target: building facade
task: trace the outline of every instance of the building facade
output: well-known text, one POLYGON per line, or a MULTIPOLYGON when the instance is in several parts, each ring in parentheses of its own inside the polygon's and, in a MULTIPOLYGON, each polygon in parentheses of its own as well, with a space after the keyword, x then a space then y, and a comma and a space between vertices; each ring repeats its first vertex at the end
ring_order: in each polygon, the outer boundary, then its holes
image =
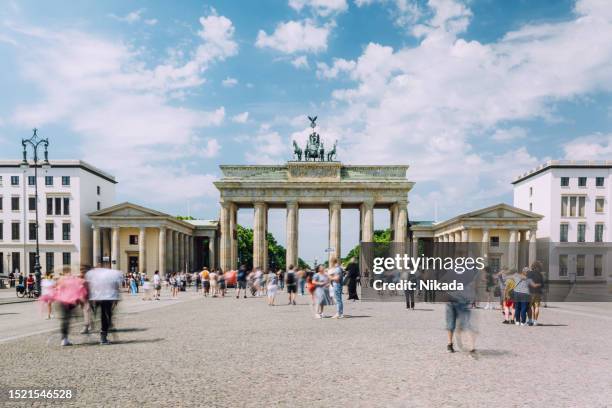
POLYGON ((519 208, 536 212, 545 216, 538 222, 538 257, 548 262, 550 271, 550 279, 570 281, 600 281, 610 277, 610 260, 608 244, 612 238, 610 230, 612 223, 612 216, 609 207, 612 197, 612 161, 550 161, 520 176, 513 181, 514 205, 519 208))
POLYGON ((214 221, 194 220, 180 220, 173 216, 128 202, 124 202, 89 214, 92 224, 92 258, 96 264, 103 264, 125 272, 137 272, 151 275, 158 270, 162 275, 173 272, 201 270, 205 266, 211 268, 217 267, 216 255, 218 246, 217 237, 218 222, 214 221))
POLYGON ((36 234, 39 234, 40 262, 43 273, 66 266, 77 272, 80 264, 91 264, 92 245, 91 222, 86 214, 111 205, 115 200, 115 178, 85 162, 76 160, 61 160, 51 161, 51 166, 48 170, 38 169, 38 203, 35 199, 35 188, 34 169, 30 168, 24 171, 20 167, 21 161, 5 160, 0 162, 0 275, 7 275, 10 271, 22 273, 33 272, 35 262, 36 234), (37 232, 35 221, 37 207, 38 209, 39 227, 37 232))
POLYGON ((538 223, 543 217, 537 214, 502 203, 495 205, 460 215, 439 223, 425 222, 415 222, 411 224, 412 238, 412 253, 416 254, 423 246, 419 244, 420 240, 428 243, 431 248, 428 255, 445 256, 453 256, 449 252, 463 247, 473 256, 482 256, 487 264, 494 273, 502 268, 519 269, 532 263, 536 260, 537 252, 536 242, 538 223))

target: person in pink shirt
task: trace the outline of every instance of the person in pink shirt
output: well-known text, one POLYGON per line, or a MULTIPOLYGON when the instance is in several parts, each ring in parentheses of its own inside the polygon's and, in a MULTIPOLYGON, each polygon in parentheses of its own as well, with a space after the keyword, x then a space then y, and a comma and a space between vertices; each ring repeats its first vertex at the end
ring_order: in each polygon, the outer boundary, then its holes
POLYGON ((62 338, 61 342, 61 346, 69 346, 73 344, 68 339, 68 335, 73 309, 78 305, 86 301, 87 296, 87 292, 84 279, 77 276, 71 276, 69 268, 65 268, 62 272, 62 276, 59 280, 56 287, 54 299, 59 305, 62 315, 60 329, 62 338))

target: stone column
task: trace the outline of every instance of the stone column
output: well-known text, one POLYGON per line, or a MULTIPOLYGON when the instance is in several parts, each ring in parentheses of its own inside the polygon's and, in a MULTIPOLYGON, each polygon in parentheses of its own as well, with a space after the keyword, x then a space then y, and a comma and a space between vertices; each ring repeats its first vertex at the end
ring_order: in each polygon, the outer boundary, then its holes
POLYGON ((139 246, 139 272, 141 273, 145 273, 146 271, 146 229, 143 227, 141 227, 139 233, 139 238, 138 242, 139 246))
POLYGON ((219 267, 224 271, 228 270, 231 266, 231 241, 230 218, 230 203, 226 202, 222 202, 221 205, 220 228, 220 252, 219 267))
POLYGON ((254 217, 253 240, 253 266, 256 268, 266 269, 264 252, 267 252, 265 247, 266 243, 265 235, 266 229, 265 222, 266 224, 266 216, 267 208, 266 203, 260 202, 256 202, 254 205, 254 217))
POLYGON ((397 203, 396 212, 395 236, 394 241, 398 242, 405 243, 407 236, 407 230, 408 218, 407 205, 406 201, 397 203))
POLYGON ((287 269, 291 265, 297 266, 298 262, 298 234, 299 212, 298 202, 293 201, 287 203, 286 218, 286 243, 287 247, 286 252, 286 265, 287 269))
POLYGON ((185 271, 185 239, 186 235, 182 233, 179 233, 179 271, 185 271))
POLYGON ((173 231, 172 236, 172 244, 173 248, 172 253, 173 272, 179 272, 180 258, 179 232, 177 231, 173 231))
POLYGON ((393 242, 397 241, 397 218, 398 212, 397 214, 398 207, 397 203, 395 203, 390 206, 390 219, 391 241, 394 241, 393 242))
POLYGON ((188 259, 189 269, 190 271, 194 269, 194 237, 189 235, 188 240, 188 248, 189 254, 188 259))
POLYGON ((412 244, 412 257, 419 257, 420 255, 419 253, 418 255, 419 237, 413 237, 412 244))
POLYGON ((529 266, 530 266, 536 261, 537 253, 537 243, 536 230, 535 228, 530 230, 529 235, 529 254, 528 258, 529 262, 529 266))
POLYGON ((519 232, 515 229, 511 229, 510 232, 508 247, 508 266, 512 269, 516 269, 518 265, 517 236, 519 232))
POLYGON ((373 215, 374 203, 372 202, 364 202, 361 207, 361 211, 363 220, 362 233, 362 242, 372 242, 374 233, 374 213, 373 215))
POLYGON ((92 252, 92 266, 96 267, 100 261, 100 228, 96 226, 93 227, 92 252))
POLYGON ((110 241, 110 232, 108 228, 101 228, 102 253, 101 254, 102 257, 106 256, 109 260, 110 258, 110 246, 111 248, 110 241))
POLYGON ((161 278, 164 276, 166 269, 166 227, 162 225, 159 229, 158 254, 159 257, 158 262, 158 270, 161 278))
POLYGON ((489 250, 490 238, 489 229, 483 229, 482 232, 482 255, 484 258, 486 266, 487 264, 488 266, 488 254, 489 250))
POLYGON ((329 246, 334 250, 328 253, 328 258, 330 267, 332 258, 337 258, 335 259, 340 260, 341 252, 341 202, 331 202, 329 206, 329 246))
POLYGON ((264 231, 263 238, 264 236, 263 255, 263 259, 264 271, 268 271, 269 270, 268 245, 267 235, 268 229, 268 209, 267 205, 266 205, 264 213, 264 231))
POLYGON ((231 270, 237 270, 238 245, 237 236, 237 207, 235 203, 231 203, 229 208, 230 218, 230 238, 231 242, 230 247, 230 266, 231 270))
POLYGON ((120 269, 119 264, 119 227, 112 227, 111 250, 111 268, 118 270, 120 269))
POLYGON ((215 252, 215 237, 210 237, 208 242, 209 256, 209 270, 214 269, 216 265, 215 252))

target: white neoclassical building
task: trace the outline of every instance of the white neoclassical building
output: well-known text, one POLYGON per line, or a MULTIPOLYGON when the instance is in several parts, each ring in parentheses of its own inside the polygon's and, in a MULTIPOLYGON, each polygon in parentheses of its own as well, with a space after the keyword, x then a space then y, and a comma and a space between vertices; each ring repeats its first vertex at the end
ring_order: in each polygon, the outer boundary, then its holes
MULTIPOLYGON (((452 248, 453 244, 465 244, 480 256, 484 256, 488 265, 494 272, 503 267, 519 269, 532 263, 536 260, 537 254, 536 240, 537 234, 537 224, 543 218, 541 215, 505 204, 502 203, 460 215, 439 223, 425 222, 413 222, 411 226, 412 236, 413 254, 423 247, 418 241, 426 241, 433 249, 428 252, 437 252, 445 248, 452 248)), ((434 255, 447 255, 437 253, 434 255)))
POLYGON ((114 269, 118 269, 124 272, 139 272, 151 275, 156 270, 163 274, 170 272, 200 270, 203 266, 216 267, 216 256, 218 244, 217 235, 218 223, 214 221, 194 220, 180 220, 173 216, 128 202, 124 202, 89 214, 92 224, 92 257, 96 263, 107 263, 114 269))
POLYGON ((115 178, 90 164, 79 160, 52 160, 50 169, 38 168, 38 204, 35 199, 35 180, 33 167, 25 170, 20 168, 21 161, 13 160, 1 160, 0 165, 0 276, 17 271, 22 273, 33 272, 34 265, 36 234, 39 234, 40 254, 40 263, 43 273, 67 266, 78 272, 79 265, 91 263, 92 245, 91 222, 86 214, 111 205, 115 200, 115 178), (39 227, 36 231, 36 207, 38 208, 39 227))
POLYGON ((546 162, 538 167, 519 176, 513 181, 514 193, 514 205, 522 209, 536 212, 544 216, 538 223, 538 249, 540 256, 550 264, 550 278, 555 280, 591 282, 595 283, 612 278, 612 256, 609 256, 609 243, 612 238, 612 213, 609 206, 612 201, 612 161, 580 161, 557 160, 546 162))

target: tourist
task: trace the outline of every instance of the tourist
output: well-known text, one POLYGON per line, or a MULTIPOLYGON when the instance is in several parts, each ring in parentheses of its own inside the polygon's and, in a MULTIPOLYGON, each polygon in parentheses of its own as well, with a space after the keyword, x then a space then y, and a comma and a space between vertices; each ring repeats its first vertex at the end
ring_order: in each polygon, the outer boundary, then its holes
POLYGON ((217 274, 216 270, 212 269, 211 270, 209 274, 210 283, 211 291, 211 296, 213 297, 217 297, 217 292, 218 288, 217 283, 217 274))
POLYGON ((175 272, 171 274, 169 282, 171 287, 171 294, 172 298, 176 298, 178 295, 180 282, 179 281, 176 272, 175 272))
POLYGON ((494 309, 493 302, 492 302, 495 291, 495 280, 492 271, 487 265, 484 269, 486 284, 486 302, 485 309, 494 309))
POLYGON ((68 338, 71 317, 74 308, 79 304, 85 302, 87 298, 87 294, 84 280, 79 277, 70 275, 70 268, 64 268, 61 276, 57 284, 54 299, 59 305, 62 315, 62 319, 60 327, 61 337, 61 346, 68 346, 72 345, 68 338))
POLYGON ((133 273, 130 273, 129 278, 129 282, 130 292, 132 296, 135 296, 137 294, 137 290, 136 279, 133 273))
POLYGON ((350 258, 350 259, 346 269, 347 274, 346 278, 347 278, 348 299, 354 302, 360 299, 359 298, 357 292, 357 284, 359 276, 359 268, 356 262, 354 257, 350 258))
POLYGON ((94 302, 96 308, 100 310, 101 318, 100 344, 104 345, 109 344, 107 336, 109 328, 113 327, 112 324, 112 316, 113 308, 119 299, 119 292, 121 285, 121 273, 115 269, 95 268, 86 273, 86 278, 89 290, 89 300, 94 302))
POLYGON ((202 283, 202 278, 200 273, 194 272, 194 276, 193 280, 195 281, 195 285, 196 293, 199 293, 202 283))
POLYGON ((294 265, 289 265, 287 272, 284 277, 286 285, 288 296, 288 305, 296 305, 297 283, 298 278, 294 269, 294 265))
POLYGON ((331 286, 333 290, 334 299, 336 304, 336 314, 332 318, 340 319, 344 317, 343 312, 343 301, 342 297, 343 279, 343 273, 342 269, 339 264, 338 260, 335 257, 330 260, 331 268, 329 268, 328 275, 331 281, 331 286))
POLYGON ((299 269, 298 272, 298 280, 299 290, 300 296, 304 296, 305 292, 306 278, 306 273, 303 269, 299 269))
POLYGON ((86 278, 88 272, 91 268, 86 265, 82 265, 80 269, 80 275, 81 279, 83 279, 86 292, 86 300, 81 303, 81 307, 82 309, 84 326, 80 333, 81 334, 89 334, 93 329, 93 322, 95 319, 95 313, 96 311, 94 303, 89 300, 89 287, 86 278))
POLYGON ((15 273, 12 271, 11 270, 8 276, 9 280, 9 286, 10 288, 14 288, 15 286, 15 273))
POLYGON ((323 313, 324 309, 324 306, 329 305, 331 302, 329 295, 330 280, 325 271, 325 270, 322 264, 317 267, 317 271, 312 278, 311 282, 314 287, 314 296, 316 308, 316 312, 315 317, 320 318, 324 317, 323 313))
POLYGON ((153 300, 151 295, 152 291, 152 285, 148 277, 145 276, 142 286, 144 294, 143 296, 143 300, 153 300))
POLYGON ((34 291, 34 284, 35 282, 33 274, 29 274, 26 280, 26 286, 27 294, 31 297, 34 291))
POLYGON ((417 271, 412 271, 405 269, 402 273, 402 279, 406 281, 412 286, 412 290, 409 286, 404 291, 406 302, 406 308, 408 309, 415 310, 415 296, 420 274, 417 274, 417 271))
POLYGON ((268 275, 267 286, 266 290, 267 296, 267 303, 270 307, 275 305, 275 297, 277 292, 278 286, 278 279, 277 275, 273 272, 270 272, 268 275))
POLYGON ((205 297, 209 294, 210 290, 210 275, 208 269, 209 268, 204 267, 201 273, 202 280, 203 286, 203 294, 205 297))
POLYGON ((516 325, 525 326, 527 323, 527 311, 530 301, 530 288, 540 287, 542 284, 535 283, 532 279, 527 277, 527 275, 530 271, 530 267, 525 267, 518 275, 518 279, 512 291, 513 299, 515 303, 515 317, 516 325))
POLYGON ((508 324, 514 324, 514 310, 515 304, 511 293, 515 286, 516 282, 513 278, 516 271, 514 269, 510 270, 503 269, 498 275, 499 283, 500 281, 502 300, 502 304, 504 316, 504 321, 501 323, 508 324))
POLYGON ((453 282, 462 283, 463 290, 455 290, 446 292, 447 299, 445 318, 448 337, 447 351, 451 354, 455 352, 453 339, 456 334, 457 342, 462 342, 465 347, 469 350, 471 356, 475 357, 475 331, 471 319, 471 311, 468 306, 473 303, 476 296, 476 288, 479 271, 475 269, 467 269, 461 272, 453 271, 445 271, 441 280, 443 282, 453 282))
POLYGON ((315 297, 315 291, 316 287, 313 281, 314 272, 310 271, 309 271, 305 273, 305 283, 306 281, 307 290, 311 298, 311 302, 310 303, 313 308, 315 308, 316 307, 315 302, 316 304, 315 297))
POLYGON ((160 300, 161 290, 161 280, 158 269, 154 273, 153 280, 154 296, 155 300, 160 300))
POLYGON ((247 298, 246 292, 247 284, 248 273, 246 267, 244 264, 239 267, 237 274, 237 284, 236 282, 237 287, 236 298, 239 298, 241 291, 243 292, 243 298, 247 298))
POLYGON ((262 287, 263 285, 263 273, 259 267, 258 266, 255 270, 253 278, 254 280, 254 286, 256 290, 256 295, 254 296, 260 297, 263 291, 262 287))
POLYGON ((219 270, 217 276, 217 281, 218 291, 221 297, 225 297, 226 288, 226 284, 225 275, 222 270, 219 270))
POLYGON ((530 302, 528 312, 529 318, 528 325, 538 325, 539 314, 544 285, 544 277, 542 273, 543 266, 540 261, 535 261, 531 266, 530 271, 527 276, 530 279, 539 286, 530 286, 530 302))
POLYGON ((284 271, 281 269, 280 269, 276 272, 276 276, 278 279, 278 286, 280 290, 286 289, 285 288, 285 271, 284 271))
POLYGON ((47 273, 41 283, 41 295, 39 301, 46 306, 47 316, 47 320, 52 319, 52 308, 55 292, 56 283, 51 273, 47 273))

